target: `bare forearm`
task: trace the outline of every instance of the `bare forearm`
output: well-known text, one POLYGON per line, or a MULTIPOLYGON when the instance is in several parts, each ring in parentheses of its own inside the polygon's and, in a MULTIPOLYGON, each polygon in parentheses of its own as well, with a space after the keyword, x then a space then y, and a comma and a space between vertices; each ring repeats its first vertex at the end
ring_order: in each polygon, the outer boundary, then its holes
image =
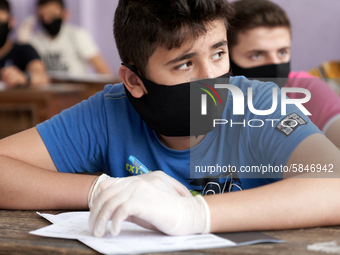
POLYGON ((30 85, 33 86, 39 86, 46 85, 50 83, 50 79, 45 66, 41 60, 37 59, 30 62, 26 70, 30 75, 30 85))
POLYGON ((261 230, 270 230, 312 227, 316 226, 337 225, 340 223, 340 217, 338 213, 340 209, 340 203, 337 195, 340 191, 340 178, 326 179, 304 179, 289 179, 255 189, 231 193, 205 197, 211 212, 211 232, 223 232, 261 230))
POLYGON ((1 209, 22 209, 26 210, 41 209, 88 209, 87 200, 87 195, 91 185, 97 176, 59 173, 59 172, 42 169, 8 157, 0 156, 0 206, 1 209))
POLYGON ((89 60, 89 61, 91 64, 95 69, 97 73, 104 74, 111 74, 111 71, 108 65, 101 55, 97 55, 89 60))
POLYGON ((31 78, 30 83, 30 85, 34 87, 35 86, 45 86, 49 84, 50 82, 49 76, 44 72, 34 72, 30 73, 31 78))

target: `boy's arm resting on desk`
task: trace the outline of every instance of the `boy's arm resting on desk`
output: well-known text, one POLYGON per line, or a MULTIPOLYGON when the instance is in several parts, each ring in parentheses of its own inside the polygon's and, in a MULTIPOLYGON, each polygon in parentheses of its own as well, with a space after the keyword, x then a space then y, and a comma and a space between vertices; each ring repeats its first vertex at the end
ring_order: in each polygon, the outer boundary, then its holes
POLYGON ((332 123, 327 129, 325 133, 326 137, 330 140, 340 149, 340 138, 339 134, 340 126, 340 117, 332 123))
POLYGON ((315 177, 312 173, 312 178, 308 178, 308 174, 302 175, 296 178, 288 178, 278 182, 250 190, 244 191, 205 197, 210 209, 211 215, 211 232, 266 230, 299 228, 332 225, 336 225, 340 224, 340 203, 337 194, 340 194, 340 161, 339 152, 333 144, 321 134, 314 134, 304 140, 294 151, 286 164, 288 167, 292 164, 301 164, 310 168, 312 164, 320 164, 323 166, 333 164, 333 173, 326 173, 320 178, 315 177))
POLYGON ((33 128, 17 134, 0 140, 0 204, 0 209, 87 209, 87 194, 96 176, 59 173, 56 168, 36 128, 33 128))
POLYGON ((88 61, 93 67, 96 71, 97 73, 104 74, 110 74, 112 73, 108 65, 104 59, 100 54, 97 55, 89 59, 88 61))
POLYGON ((27 71, 29 72, 30 76, 30 84, 31 86, 46 85, 50 83, 50 80, 45 67, 44 63, 39 59, 36 59, 32 61, 27 65, 27 71))
POLYGON ((17 86, 25 86, 27 82, 27 78, 24 72, 21 71, 18 67, 14 66, 9 66, 1 69, 1 74, 0 72, 1 78, 1 80, 6 84, 4 85, 8 88, 11 88, 17 86))
POLYGON ((339 170, 340 162, 338 149, 327 139, 322 134, 314 134, 305 139, 294 151, 286 165, 295 164, 311 167, 312 164, 319 164, 328 166, 333 165, 334 172, 323 174, 323 177, 305 174, 295 178, 288 178, 281 181, 254 189, 208 196, 204 197, 209 209, 205 208, 204 203, 193 197, 176 197, 152 186, 136 182, 133 189, 126 183, 128 178, 119 182, 114 180, 111 186, 106 183, 109 188, 102 186, 102 190, 94 199, 94 205, 91 211, 90 224, 91 228, 97 236, 102 236, 107 222, 112 219, 112 227, 111 232, 115 235, 119 233, 121 221, 132 217, 134 222, 147 222, 164 233, 172 235, 181 235, 190 233, 221 232, 227 232, 261 230, 273 230, 335 225, 340 224, 340 202, 336 194, 340 194, 340 177, 339 170), (177 229, 178 224, 181 228, 177 229))
POLYGON ((15 66, 11 66, 5 67, 1 69, 1 78, 5 83, 7 87, 22 86, 36 86, 47 85, 50 81, 44 65, 42 61, 38 59, 34 59, 28 64, 26 69, 27 73, 23 72, 19 68, 15 66))

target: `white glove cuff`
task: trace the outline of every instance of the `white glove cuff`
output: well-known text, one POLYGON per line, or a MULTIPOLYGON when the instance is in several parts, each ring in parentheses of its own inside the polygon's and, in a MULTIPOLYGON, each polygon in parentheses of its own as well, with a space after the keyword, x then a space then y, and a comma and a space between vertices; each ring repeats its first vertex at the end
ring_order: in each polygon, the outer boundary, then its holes
POLYGON ((112 178, 104 173, 96 178, 92 184, 88 194, 88 206, 90 210, 94 204, 92 203, 95 192, 98 187, 99 183, 106 180, 112 178))
POLYGON ((205 227, 202 233, 202 234, 206 234, 210 232, 211 222, 210 215, 210 211, 209 207, 207 203, 203 197, 203 196, 200 195, 196 195, 195 198, 198 198, 196 199, 200 200, 204 207, 205 211, 205 227))

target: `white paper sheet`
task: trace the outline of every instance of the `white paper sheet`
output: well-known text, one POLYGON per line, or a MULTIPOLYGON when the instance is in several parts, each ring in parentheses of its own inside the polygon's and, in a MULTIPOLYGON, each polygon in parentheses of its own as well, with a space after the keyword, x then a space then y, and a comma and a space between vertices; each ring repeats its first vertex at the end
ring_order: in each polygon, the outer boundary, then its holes
MULTIPOLYGON (((200 235, 174 236, 168 236, 156 231, 152 231, 141 227, 135 224, 127 222, 123 223, 121 233, 115 237, 111 236, 108 231, 104 237, 100 238, 94 237, 88 226, 89 212, 73 212, 69 213, 63 213, 58 215, 44 214, 37 213, 54 224, 31 232, 31 234, 49 237, 72 239, 77 239, 97 251, 104 254, 132 254, 155 252, 163 252, 184 250, 203 249, 227 247, 239 245, 231 240, 219 237, 213 234, 200 235)), ((268 239, 268 241, 282 241, 275 239, 268 239)), ((255 240, 251 243, 259 242, 255 240)))

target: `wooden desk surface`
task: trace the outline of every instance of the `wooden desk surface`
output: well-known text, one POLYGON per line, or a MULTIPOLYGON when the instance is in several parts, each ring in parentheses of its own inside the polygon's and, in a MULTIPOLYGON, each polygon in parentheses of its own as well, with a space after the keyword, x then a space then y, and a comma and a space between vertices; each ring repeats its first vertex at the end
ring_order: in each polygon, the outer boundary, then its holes
POLYGON ((32 127, 50 118, 64 110, 80 102, 85 98, 87 90, 85 86, 70 84, 54 84, 46 87, 36 88, 26 88, 4 89, 0 90, 0 124, 0 139, 10 135, 32 127))
MULTIPOLYGON (((0 254, 100 254, 80 242, 76 240, 72 240, 42 237, 29 234, 28 232, 42 227, 50 225, 50 223, 35 213, 35 211, 20 211, 0 210, 0 254)), ((278 254, 282 255, 301 254, 326 254, 328 253, 316 252, 307 250, 307 245, 322 242, 326 242, 337 241, 340 245, 340 227, 326 227, 324 228, 317 228, 281 231, 266 231, 264 233, 280 239, 283 239, 287 242, 276 244, 261 244, 228 248, 201 250, 196 250, 165 253, 168 254, 199 255, 210 254, 226 254, 230 255, 239 254, 278 254)), ((47 213, 57 214, 61 211, 43 211, 47 213)))
POLYGON ((78 84, 86 87, 86 91, 84 95, 86 99, 87 98, 104 89, 105 85, 110 84, 114 84, 119 83, 122 81, 117 77, 113 77, 109 75, 91 74, 74 75, 58 73, 59 72, 55 73, 50 73, 50 76, 52 80, 52 83, 61 83, 78 84))

